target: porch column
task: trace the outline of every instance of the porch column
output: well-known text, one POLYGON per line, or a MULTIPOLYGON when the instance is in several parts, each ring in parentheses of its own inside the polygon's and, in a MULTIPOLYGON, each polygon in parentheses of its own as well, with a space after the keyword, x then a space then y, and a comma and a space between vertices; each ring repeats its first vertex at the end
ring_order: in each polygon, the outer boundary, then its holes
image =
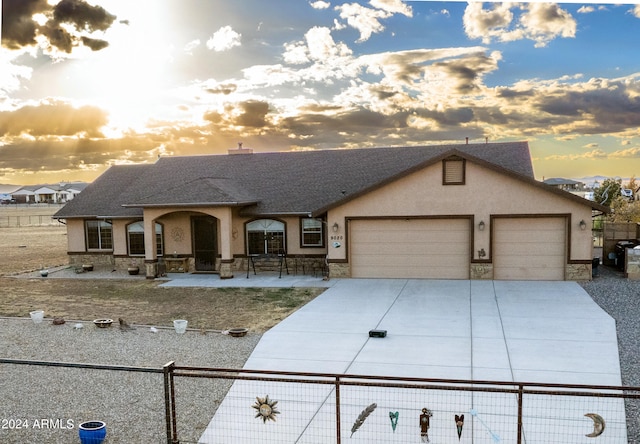
POLYGON ((220 271, 220 279, 226 279, 233 278, 233 267, 234 261, 232 251, 232 212, 231 208, 225 208, 224 212, 219 219, 220 221, 220 252, 221 256, 220 271))
POLYGON ((143 222, 144 226, 145 256, 146 279, 153 279, 158 276, 158 262, 156 248, 156 243, 155 220, 149 217, 145 217, 143 222))

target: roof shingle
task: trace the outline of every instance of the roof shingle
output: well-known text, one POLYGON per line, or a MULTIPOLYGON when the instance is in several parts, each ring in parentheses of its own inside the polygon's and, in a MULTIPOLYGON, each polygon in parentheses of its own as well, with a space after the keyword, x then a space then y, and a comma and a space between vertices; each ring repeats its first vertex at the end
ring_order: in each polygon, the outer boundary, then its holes
POLYGON ((535 181, 527 142, 446 145, 260 153, 242 155, 213 155, 170 157, 162 157, 155 164, 139 165, 113 166, 53 216, 59 218, 86 217, 141 217, 143 206, 244 205, 242 213, 246 215, 315 214, 415 170, 426 166, 451 154, 458 154, 513 174, 525 180, 535 181))

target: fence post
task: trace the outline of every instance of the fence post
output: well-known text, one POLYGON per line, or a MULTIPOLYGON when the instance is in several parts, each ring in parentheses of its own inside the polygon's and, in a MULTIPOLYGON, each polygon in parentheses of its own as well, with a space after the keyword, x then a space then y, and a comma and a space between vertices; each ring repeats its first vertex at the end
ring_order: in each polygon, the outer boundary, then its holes
POLYGON ((173 378, 173 372, 175 365, 175 361, 171 361, 163 366, 164 382, 165 408, 166 432, 167 444, 178 444, 175 407, 175 390, 173 378))
POLYGON ((517 430, 517 444, 522 444, 522 429, 523 425, 522 421, 523 407, 523 385, 519 383, 518 390, 518 407, 517 430))
POLYGON ((340 376, 336 375, 335 387, 336 399, 336 433, 337 439, 336 443, 341 444, 341 422, 340 417, 341 419, 340 406, 340 376))

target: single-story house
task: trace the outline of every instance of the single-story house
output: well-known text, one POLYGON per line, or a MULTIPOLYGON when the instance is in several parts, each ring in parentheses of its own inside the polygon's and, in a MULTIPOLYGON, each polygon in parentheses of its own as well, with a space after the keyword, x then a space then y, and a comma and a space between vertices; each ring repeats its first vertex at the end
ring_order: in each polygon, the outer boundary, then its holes
POLYGON ((49 184, 29 185, 21 187, 12 193, 13 197, 20 203, 66 203, 82 192, 87 185, 85 182, 62 182, 57 184, 49 184))
POLYGON ((153 278, 178 261, 180 271, 218 273, 221 279, 245 273, 254 260, 272 256, 292 261, 326 263, 332 277, 536 280, 578 280, 591 278, 592 257, 591 212, 607 212, 609 208, 535 180, 527 142, 494 143, 256 153, 241 146, 225 155, 161 157, 154 164, 114 165, 53 216, 67 221, 69 262, 77 264, 89 262, 123 268, 134 262, 144 266, 147 278, 153 278))

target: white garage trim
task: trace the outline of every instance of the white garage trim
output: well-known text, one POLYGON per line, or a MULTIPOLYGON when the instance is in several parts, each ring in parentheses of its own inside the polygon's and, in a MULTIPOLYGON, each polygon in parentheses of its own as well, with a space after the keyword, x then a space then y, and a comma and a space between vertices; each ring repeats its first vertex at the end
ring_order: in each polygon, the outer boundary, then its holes
POLYGON ((494 218, 492 222, 493 230, 493 247, 494 279, 501 280, 565 280, 565 265, 567 261, 567 252, 566 217, 533 217, 531 218, 494 218))
POLYGON ((362 278, 427 278, 450 279, 469 279, 470 257, 470 221, 466 217, 456 219, 371 219, 350 221, 349 230, 349 241, 351 276, 362 278))

